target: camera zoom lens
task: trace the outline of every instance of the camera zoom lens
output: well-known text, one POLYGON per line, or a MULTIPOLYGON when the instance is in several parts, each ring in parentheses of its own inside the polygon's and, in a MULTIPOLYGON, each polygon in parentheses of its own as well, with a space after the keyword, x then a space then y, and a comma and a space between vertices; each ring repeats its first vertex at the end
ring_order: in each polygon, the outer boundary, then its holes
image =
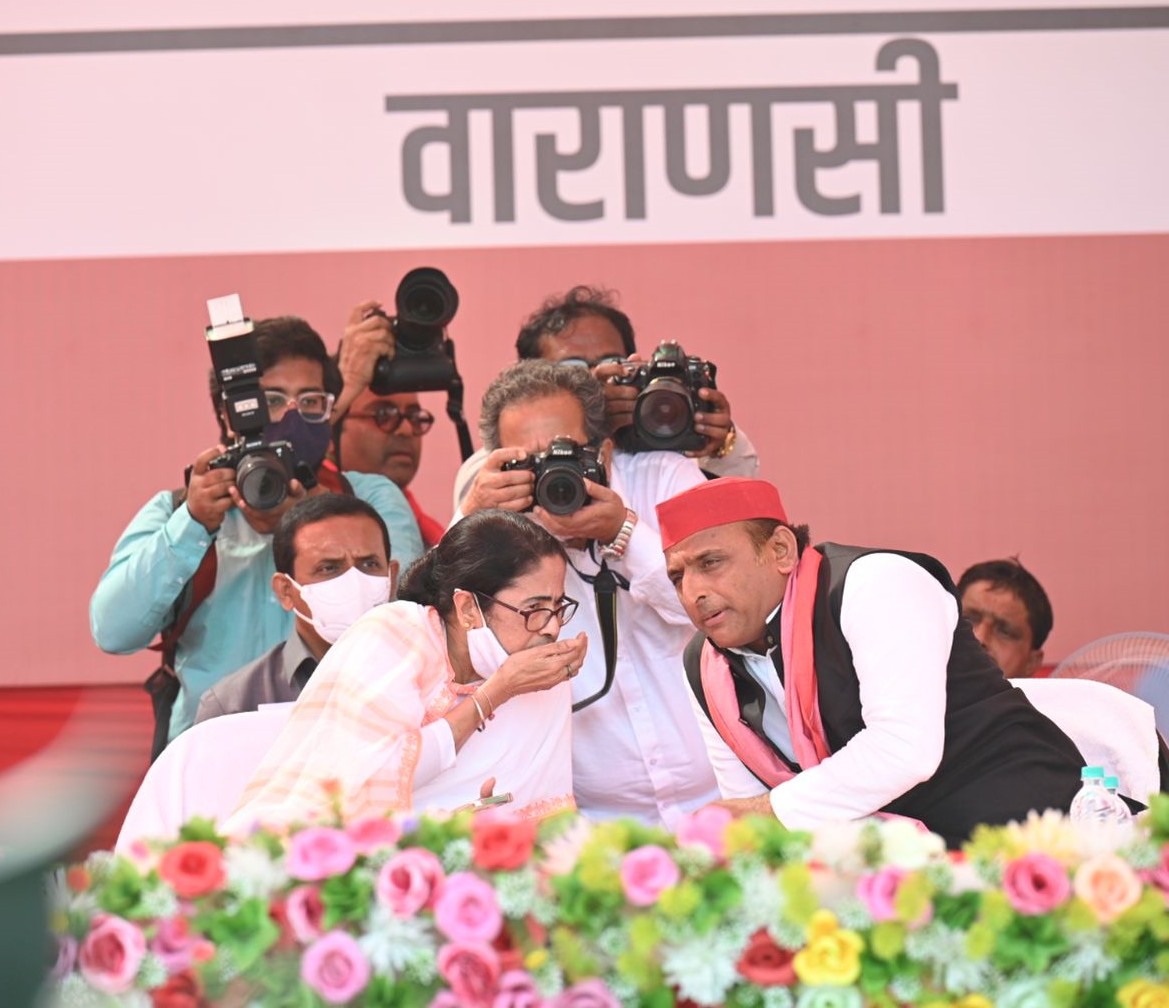
POLYGON ((286 498, 288 487, 288 476, 284 465, 273 454, 266 452, 249 454, 239 463, 236 473, 236 483, 244 500, 249 506, 258 510, 268 510, 277 506, 286 498))
POLYGON ((649 441, 670 442, 684 434, 692 425, 693 413, 690 396, 679 383, 666 379, 658 379, 639 396, 635 409, 635 422, 645 438, 649 441))
POLYGON ((424 285, 411 290, 404 300, 403 313, 418 322, 432 324, 443 316, 446 310, 446 305, 442 292, 428 285, 424 285))
POLYGON ((588 497, 583 481, 576 472, 569 470, 547 472, 540 477, 535 489, 535 498, 537 503, 551 514, 566 515, 574 513, 584 505, 588 497))

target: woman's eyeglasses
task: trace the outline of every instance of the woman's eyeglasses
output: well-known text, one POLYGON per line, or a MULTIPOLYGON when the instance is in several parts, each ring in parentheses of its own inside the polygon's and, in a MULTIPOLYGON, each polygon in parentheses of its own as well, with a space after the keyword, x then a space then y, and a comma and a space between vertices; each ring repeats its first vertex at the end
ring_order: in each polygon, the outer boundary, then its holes
POLYGON ((367 412, 349 412, 346 417, 372 420, 379 430, 388 434, 394 434, 404 422, 409 422, 415 434, 419 436, 426 434, 434 423, 434 416, 428 411, 420 407, 409 407, 404 411, 392 403, 379 403, 367 412))
POLYGON ((499 605, 523 617, 526 630, 533 633, 543 630, 554 617, 558 619, 561 627, 571 621, 579 606, 577 601, 565 596, 556 608, 539 607, 521 609, 481 592, 475 591, 474 593, 484 599, 499 605))

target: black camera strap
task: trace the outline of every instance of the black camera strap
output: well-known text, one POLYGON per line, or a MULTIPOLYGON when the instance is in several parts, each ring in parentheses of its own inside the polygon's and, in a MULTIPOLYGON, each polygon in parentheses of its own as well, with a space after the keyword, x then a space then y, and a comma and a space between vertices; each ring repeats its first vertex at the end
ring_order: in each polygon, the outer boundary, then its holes
POLYGON ((465 419, 463 408, 464 392, 464 383, 458 371, 455 359, 454 341, 447 337, 444 344, 444 350, 450 360, 453 374, 447 387, 447 397, 446 412, 455 427, 462 461, 466 461, 474 452, 468 425, 465 419))
MULTIPOLYGON (((573 704, 571 709, 574 713, 584 709, 601 699, 610 691, 615 677, 615 668, 618 639, 616 599, 618 588, 629 590, 629 580, 609 568, 606 561, 602 558, 598 572, 594 575, 585 574, 574 566, 576 573, 593 587, 605 658, 605 678, 601 689, 593 695, 573 704)), ((590 553, 595 544, 590 543, 590 553)))

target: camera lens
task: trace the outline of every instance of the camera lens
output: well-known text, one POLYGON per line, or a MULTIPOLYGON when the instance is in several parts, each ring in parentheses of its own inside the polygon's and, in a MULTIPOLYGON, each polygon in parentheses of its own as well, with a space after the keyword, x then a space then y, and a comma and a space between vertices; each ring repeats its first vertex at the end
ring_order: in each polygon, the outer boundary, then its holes
POLYGON ((682 384, 672 379, 656 379, 639 395, 635 408, 634 422, 642 436, 649 444, 670 447, 692 427, 693 413, 690 396, 682 384))
POLYGON ((284 465, 271 451, 249 452, 240 462, 236 471, 236 484, 244 500, 249 506, 258 510, 268 510, 277 506, 286 498, 288 487, 288 476, 284 465))
POLYGON ((396 292, 395 300, 398 317, 404 321, 418 325, 441 328, 446 326, 455 316, 459 301, 457 292, 443 272, 432 267, 421 267, 410 271, 402 280, 396 292))
POLYGON ((586 503, 588 495, 581 476, 575 467, 556 468, 546 470, 538 479, 535 490, 535 498, 537 503, 551 514, 566 515, 574 513, 586 503))

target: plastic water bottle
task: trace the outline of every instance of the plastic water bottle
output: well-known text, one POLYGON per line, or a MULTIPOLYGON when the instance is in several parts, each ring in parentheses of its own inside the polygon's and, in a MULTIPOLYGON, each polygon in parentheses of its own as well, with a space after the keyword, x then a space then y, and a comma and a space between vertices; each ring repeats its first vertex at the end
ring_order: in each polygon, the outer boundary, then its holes
POLYGON ((1117 776, 1105 776, 1103 783, 1114 804, 1114 814, 1113 821, 1122 825, 1130 823, 1132 819, 1132 814, 1128 806, 1118 793, 1119 782, 1117 776))
POLYGON ((1069 811, 1071 821, 1078 824, 1104 824, 1114 822, 1116 817, 1116 807, 1112 797, 1104 786, 1104 768, 1097 766, 1085 766, 1081 773, 1081 788, 1072 800, 1069 811))

